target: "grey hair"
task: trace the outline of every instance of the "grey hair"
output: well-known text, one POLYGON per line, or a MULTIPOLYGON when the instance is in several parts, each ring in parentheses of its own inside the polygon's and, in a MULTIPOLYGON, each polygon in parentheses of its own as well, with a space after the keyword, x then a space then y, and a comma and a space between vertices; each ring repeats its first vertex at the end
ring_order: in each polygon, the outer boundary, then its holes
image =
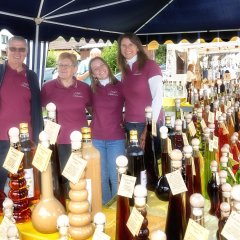
POLYGON ((27 43, 26 39, 21 36, 14 36, 10 38, 7 43, 6 46, 8 48, 11 42, 16 41, 20 41, 24 43, 26 47, 27 50, 27 43))

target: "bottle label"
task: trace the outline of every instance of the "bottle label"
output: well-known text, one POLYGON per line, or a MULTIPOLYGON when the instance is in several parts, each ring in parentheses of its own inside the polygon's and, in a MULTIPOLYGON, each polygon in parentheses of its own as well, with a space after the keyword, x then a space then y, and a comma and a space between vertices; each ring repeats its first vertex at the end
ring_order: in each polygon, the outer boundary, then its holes
POLYGON ((146 170, 142 171, 140 173, 140 184, 146 187, 147 183, 147 177, 146 170))
POLYGON ((28 190, 28 198, 30 198, 34 197, 34 179, 33 168, 29 168, 31 169, 24 169, 24 173, 25 173, 24 177, 26 181, 26 186, 28 190))
POLYGON ((90 205, 90 209, 89 209, 91 212, 92 200, 92 186, 91 179, 86 179, 86 189, 88 193, 88 201, 90 205))

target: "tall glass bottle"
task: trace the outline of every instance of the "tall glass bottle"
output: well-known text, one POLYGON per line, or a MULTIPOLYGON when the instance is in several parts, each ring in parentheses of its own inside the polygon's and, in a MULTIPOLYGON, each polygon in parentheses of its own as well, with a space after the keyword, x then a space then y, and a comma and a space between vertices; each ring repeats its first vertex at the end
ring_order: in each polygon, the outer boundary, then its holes
MULTIPOLYGON (((17 223, 21 223, 25 222, 30 221, 31 217, 31 211, 29 207, 28 192, 24 175, 23 162, 21 162, 21 163, 18 170, 16 174, 9 173, 8 175, 9 179, 9 185, 10 189, 8 193, 8 197, 12 200, 14 205, 13 216, 16 222, 17 223)), ((19 141, 19 129, 15 127, 13 127, 9 129, 10 146, 18 150, 19 150, 20 146, 19 141)))
POLYGON ((166 174, 170 172, 170 161, 168 151, 168 133, 167 135, 168 130, 167 127, 163 126, 161 127, 160 128, 161 148, 161 161, 162 171, 161 175, 158 180, 155 191, 156 195, 160 200, 164 201, 168 201, 169 199, 170 189, 166 176, 166 174))
MULTIPOLYGON (((128 164, 128 170, 131 176, 137 177, 136 178, 136 185, 139 184, 141 184, 146 187, 147 183, 147 177, 145 164, 144 159, 144 155, 143 151, 140 146, 138 142, 138 139, 137 130, 130 130, 130 140, 129 145, 127 148, 127 155, 129 163, 128 164)), ((133 206, 133 199, 130 199, 130 205, 133 206)))
MULTIPOLYGON (((86 168, 85 168, 78 182, 74 184, 71 182, 68 184, 70 185, 69 198, 70 200, 68 206, 69 212, 68 214, 70 226, 69 229, 69 234, 73 240, 77 240, 88 239, 92 235, 94 230, 91 222, 92 218, 90 210, 90 205, 88 199, 88 192, 86 188, 87 183, 85 178, 86 168)), ((72 154, 74 154, 81 158, 82 158, 81 145, 82 134, 78 131, 73 131, 70 136, 72 150, 72 154)))
POLYGON ((188 190, 185 194, 186 200, 185 199, 186 211, 186 221, 187 223, 191 215, 190 201, 190 197, 194 192, 194 188, 192 166, 192 153, 193 151, 192 146, 188 145, 186 145, 185 147, 184 145, 183 151, 185 160, 186 172, 186 178, 185 180, 186 186, 188 190))
MULTIPOLYGON (((165 228, 165 232, 167 237, 167 239, 182 240, 184 237, 186 226, 185 209, 183 199, 183 194, 178 194, 174 195, 170 194, 168 209, 165 228)), ((181 172, 182 162, 182 153, 179 149, 175 149, 171 152, 170 156, 171 160, 171 171, 180 170, 181 172)))
POLYGON ((148 236, 149 236, 148 222, 147 215, 146 205, 147 193, 147 188, 140 184, 138 185, 136 185, 134 189, 134 204, 135 208, 139 211, 144 218, 142 225, 138 234, 139 235, 134 236, 133 240, 149 240, 148 236))
POLYGON ((148 106, 148 107, 145 108, 146 124, 147 129, 145 141, 144 154, 144 158, 147 174, 147 189, 153 191, 154 191, 158 180, 158 173, 159 175, 158 165, 155 152, 154 141, 152 134, 152 108, 148 106))
POLYGON ((89 200, 91 205, 92 214, 92 218, 97 212, 101 212, 102 210, 102 197, 101 176, 101 171, 100 154, 98 150, 93 146, 91 138, 91 129, 87 127, 85 127, 81 129, 82 133, 82 153, 83 159, 87 161, 86 173, 87 187, 89 196, 89 200))
POLYGON ((193 193, 190 198, 191 210, 191 219, 193 220, 200 225, 204 227, 205 223, 204 222, 204 205, 205 201, 204 197, 201 194, 197 193, 193 193))
POLYGON ((199 108, 197 110, 197 122, 196 133, 195 137, 198 138, 200 142, 199 143, 199 150, 202 154, 203 150, 203 141, 202 139, 203 135, 203 131, 201 126, 202 116, 202 110, 203 109, 199 108))
POLYGON ((229 216, 230 216, 231 208, 229 204, 230 203, 224 202, 223 201, 220 205, 221 214, 221 218, 219 220, 218 225, 218 229, 216 234, 217 240, 227 240, 226 238, 221 235, 221 233, 227 221, 229 216))
POLYGON ((209 197, 211 204, 210 211, 209 209, 209 214, 216 216, 217 216, 217 211, 220 203, 219 194, 219 186, 217 182, 216 175, 218 166, 216 161, 212 161, 211 164, 212 177, 210 181, 209 180, 207 189, 209 197))
MULTIPOLYGON (((50 148, 52 151, 51 159, 52 169, 53 182, 54 196, 61 202, 64 207, 66 207, 65 196, 63 187, 61 183, 62 182, 61 179, 62 178, 61 173, 60 164, 59 162, 58 149, 56 144, 51 144, 50 142, 50 148)), ((47 119, 55 123, 57 122, 56 117, 56 105, 53 103, 49 103, 46 105, 47 117, 48 115, 47 119)))
POLYGON ((30 202, 30 204, 34 204, 38 202, 40 198, 40 173, 36 168, 32 166, 32 162, 34 154, 34 150, 33 145, 29 137, 28 123, 20 123, 20 142, 21 150, 24 154, 23 161, 24 174, 25 172, 24 178, 26 179, 28 191, 28 198, 30 202))
MULTIPOLYGON (((116 218, 116 230, 115 239, 118 240, 126 239, 127 240, 132 240, 132 235, 128 228, 126 224, 130 215, 130 212, 129 199, 125 197, 118 195, 117 196, 116 218)), ((120 156, 116 158, 116 162, 118 173, 118 179, 119 185, 121 178, 122 174, 127 174, 128 160, 125 156, 120 156)))
MULTIPOLYGON (((46 171, 41 172, 41 198, 39 202, 35 205, 33 210, 32 213, 32 223, 34 228, 38 231, 42 233, 52 233, 57 232, 57 219, 61 214, 65 214, 65 210, 61 203, 54 197, 53 190, 53 186, 52 173, 51 164, 49 161, 46 171)), ((39 134, 39 138, 40 142, 44 147, 49 148, 50 143, 49 142, 49 137, 47 133, 43 131, 39 134)))

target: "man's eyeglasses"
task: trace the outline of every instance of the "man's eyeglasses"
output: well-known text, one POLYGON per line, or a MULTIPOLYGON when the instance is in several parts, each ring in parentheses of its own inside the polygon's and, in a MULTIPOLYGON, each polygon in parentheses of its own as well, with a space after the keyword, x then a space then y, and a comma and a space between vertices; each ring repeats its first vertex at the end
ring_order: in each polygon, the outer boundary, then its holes
POLYGON ((57 64, 57 68, 69 68, 75 65, 71 64, 57 64))
POLYGON ((7 48, 12 52, 17 52, 24 53, 26 50, 26 48, 20 48, 12 47, 7 48))

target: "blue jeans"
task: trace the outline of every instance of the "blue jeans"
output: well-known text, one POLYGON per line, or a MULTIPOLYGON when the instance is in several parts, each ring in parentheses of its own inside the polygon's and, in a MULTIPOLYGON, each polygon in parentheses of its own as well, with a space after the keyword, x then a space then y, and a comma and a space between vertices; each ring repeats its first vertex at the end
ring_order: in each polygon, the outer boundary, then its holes
POLYGON ((102 190, 103 204, 105 204, 115 196, 117 192, 118 188, 118 182, 116 164, 116 158, 120 155, 125 155, 125 140, 100 140, 92 139, 92 142, 95 148, 99 150, 100 154, 101 162, 101 170, 102 186, 102 190))

